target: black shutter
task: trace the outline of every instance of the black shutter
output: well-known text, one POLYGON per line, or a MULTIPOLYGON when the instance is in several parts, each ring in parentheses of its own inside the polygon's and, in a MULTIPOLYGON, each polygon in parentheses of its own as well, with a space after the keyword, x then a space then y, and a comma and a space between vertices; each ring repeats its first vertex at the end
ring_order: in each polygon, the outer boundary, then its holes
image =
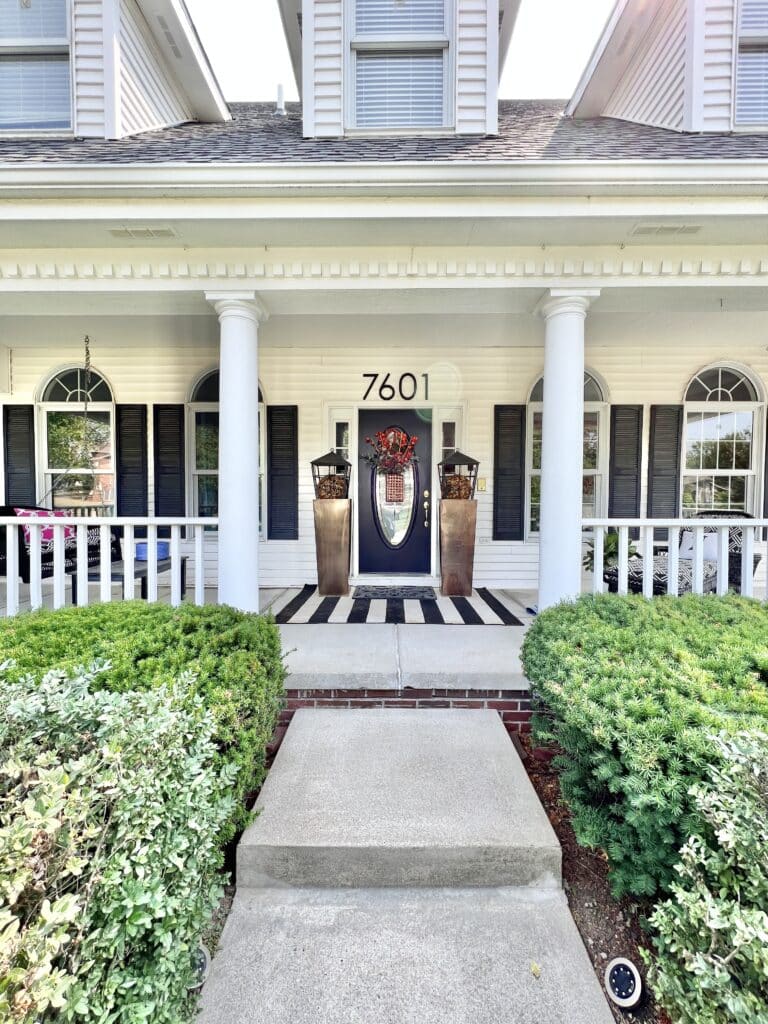
POLYGON ((143 405, 116 405, 116 461, 117 509, 118 515, 144 517, 148 515, 148 462, 147 439, 147 407, 143 405))
POLYGON ((268 539, 298 540, 298 406, 267 406, 267 491, 268 513, 268 539))
POLYGON ((526 410, 525 405, 496 405, 494 409, 494 482, 493 507, 493 540, 519 541, 525 538, 525 432, 526 410))
POLYGON ((639 518, 641 514, 641 482, 643 411, 643 405, 612 405, 611 410, 610 433, 609 492, 608 510, 610 518, 639 518))
POLYGON ((683 406, 651 406, 648 481, 648 518, 677 518, 680 513, 681 462, 683 406))
POLYGON ((3 412, 4 440, 5 506, 34 507, 37 503, 36 492, 34 405, 5 405, 3 412))
POLYGON ((184 405, 155 405, 153 411, 154 435, 154 508, 156 516, 173 516, 184 517, 186 510, 185 476, 184 413, 184 405))

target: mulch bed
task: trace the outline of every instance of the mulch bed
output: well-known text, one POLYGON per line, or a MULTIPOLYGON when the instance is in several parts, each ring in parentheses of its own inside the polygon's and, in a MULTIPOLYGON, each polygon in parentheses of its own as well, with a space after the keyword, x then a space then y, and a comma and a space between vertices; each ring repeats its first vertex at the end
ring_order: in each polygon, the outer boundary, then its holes
MULTIPOLYGON (((530 736, 520 737, 526 769, 561 844, 563 855, 563 880, 571 910, 602 986, 606 964, 616 956, 625 956, 637 965, 644 975, 639 949, 648 948, 649 943, 640 926, 641 908, 629 899, 616 901, 610 893, 607 859, 603 853, 586 849, 578 845, 571 822, 571 816, 561 797, 558 770, 552 765, 550 752, 533 751, 530 736)), ((649 998, 647 1002, 635 1011, 625 1012, 611 1005, 616 1021, 634 1021, 646 1024, 672 1024, 668 1015, 649 998)))

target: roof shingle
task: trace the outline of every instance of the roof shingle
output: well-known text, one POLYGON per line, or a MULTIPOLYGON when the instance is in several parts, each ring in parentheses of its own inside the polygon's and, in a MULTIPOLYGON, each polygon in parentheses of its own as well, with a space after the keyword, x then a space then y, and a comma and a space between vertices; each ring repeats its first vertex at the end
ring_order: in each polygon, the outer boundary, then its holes
POLYGON ((233 121, 221 124, 187 124, 114 141, 91 139, 0 139, 0 163, 93 164, 237 163, 254 164, 389 162, 461 162, 594 161, 768 160, 768 135, 686 135, 609 118, 576 120, 563 116, 564 101, 513 100, 499 103, 499 134, 494 136, 396 137, 329 139, 303 139, 300 105, 289 104, 286 116, 277 115, 271 103, 232 104, 233 121))

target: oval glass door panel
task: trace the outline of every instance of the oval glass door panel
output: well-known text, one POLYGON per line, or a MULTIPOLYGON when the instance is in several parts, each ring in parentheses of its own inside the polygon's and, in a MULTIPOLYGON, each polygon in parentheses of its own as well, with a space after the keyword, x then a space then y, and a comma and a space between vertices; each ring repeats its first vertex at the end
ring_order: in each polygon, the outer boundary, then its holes
POLYGON ((408 464, 401 473, 393 477, 377 470, 373 475, 373 502, 376 525, 383 540, 390 548, 397 548, 403 545, 409 536, 417 513, 418 495, 418 484, 414 464, 408 464))

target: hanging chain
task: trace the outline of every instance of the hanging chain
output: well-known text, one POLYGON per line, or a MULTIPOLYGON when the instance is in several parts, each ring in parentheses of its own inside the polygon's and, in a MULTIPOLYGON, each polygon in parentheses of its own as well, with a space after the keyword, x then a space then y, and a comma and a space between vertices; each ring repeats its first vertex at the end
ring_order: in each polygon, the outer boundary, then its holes
POLYGON ((88 335, 84 336, 84 377, 83 430, 82 442, 83 446, 83 466, 90 462, 91 456, 89 442, 89 420, 88 416, 91 379, 91 364, 90 339, 88 335))

